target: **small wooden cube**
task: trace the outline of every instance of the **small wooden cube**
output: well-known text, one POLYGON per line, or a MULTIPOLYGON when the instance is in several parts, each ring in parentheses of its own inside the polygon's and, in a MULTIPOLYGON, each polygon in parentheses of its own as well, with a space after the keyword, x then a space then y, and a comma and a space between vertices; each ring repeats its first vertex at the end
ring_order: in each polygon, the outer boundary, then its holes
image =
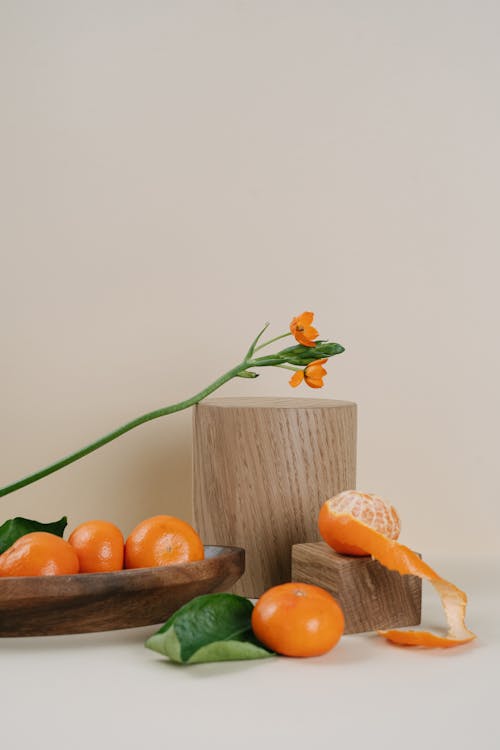
POLYGON ((339 603, 345 615, 345 633, 350 634, 419 624, 421 619, 422 580, 415 576, 401 575, 397 572, 389 570, 370 557, 354 557, 338 554, 324 542, 295 544, 292 548, 292 581, 318 585, 331 593, 339 603))

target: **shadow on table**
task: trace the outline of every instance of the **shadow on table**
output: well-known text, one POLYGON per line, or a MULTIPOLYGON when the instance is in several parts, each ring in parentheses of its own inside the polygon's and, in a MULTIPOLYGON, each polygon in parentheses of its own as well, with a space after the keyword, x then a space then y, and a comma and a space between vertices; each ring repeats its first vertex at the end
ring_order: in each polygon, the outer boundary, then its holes
POLYGON ((83 649, 109 649, 114 647, 133 646, 143 646, 148 637, 157 631, 159 626, 137 628, 70 635, 51 635, 35 637, 8 637, 0 638, 0 655, 2 651, 37 652, 83 649))
POLYGON ((196 679, 231 675, 260 668, 264 669, 266 665, 270 665, 287 668, 291 665, 298 665, 302 667, 319 669, 346 666, 372 658, 372 634, 356 636, 354 641, 352 636, 346 637, 330 652, 318 657, 301 658, 285 657, 278 655, 267 658, 251 660, 211 662, 189 665, 177 664, 159 656, 155 663, 157 664, 159 669, 181 670, 183 674, 196 679))

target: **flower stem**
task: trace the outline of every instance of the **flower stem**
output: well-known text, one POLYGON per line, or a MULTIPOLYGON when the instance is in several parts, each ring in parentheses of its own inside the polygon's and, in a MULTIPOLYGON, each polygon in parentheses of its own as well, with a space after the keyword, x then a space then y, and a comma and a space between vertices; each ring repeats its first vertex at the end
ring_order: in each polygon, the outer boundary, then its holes
POLYGON ((264 333, 266 331, 270 324, 269 322, 266 322, 264 326, 258 334, 250 346, 245 358, 246 360, 250 359, 253 355, 254 351, 256 350, 256 346, 259 340, 264 333))
POLYGON ((180 402, 145 414, 131 421, 96 441, 45 468, 0 489, 0 497, 8 494, 37 481, 72 463, 94 451, 136 427, 144 423, 166 415, 180 411, 193 406, 244 370, 250 366, 248 360, 244 361, 221 376, 206 388, 190 398, 180 402))
POLYGON ((280 368, 289 370, 295 372, 302 370, 303 368, 298 367, 284 364, 277 364, 272 366, 280 368))
POLYGON ((254 352, 255 352, 263 348, 276 341, 289 336, 292 335, 291 332, 286 332, 267 341, 254 348, 254 352))

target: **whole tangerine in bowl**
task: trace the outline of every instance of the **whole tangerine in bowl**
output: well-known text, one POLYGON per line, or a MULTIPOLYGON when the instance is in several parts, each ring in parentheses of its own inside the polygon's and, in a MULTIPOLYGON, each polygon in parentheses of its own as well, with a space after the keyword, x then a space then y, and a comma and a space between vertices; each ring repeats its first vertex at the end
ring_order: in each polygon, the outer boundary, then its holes
POLYGON ((46 532, 31 532, 17 539, 0 557, 0 577, 15 576, 50 576, 75 574, 79 572, 79 561, 76 552, 69 543, 56 535, 46 532))
POLYGON ((342 526, 337 517, 347 514, 351 516, 392 540, 397 540, 400 533, 401 523, 397 512, 393 506, 375 494, 362 493, 354 490, 346 490, 327 500, 320 509, 318 524, 320 533, 327 544, 339 553, 354 556, 367 556, 366 551, 344 541, 342 537, 342 526))
POLYGON ((204 545, 196 531, 186 522, 176 517, 167 515, 158 515, 142 521, 135 527, 128 537, 125 544, 125 568, 139 568, 163 566, 173 564, 198 561, 204 559, 204 545))
POLYGON ((124 557, 124 539, 121 530, 114 524, 108 521, 98 520, 91 520, 78 525, 71 534, 68 540, 76 552, 79 560, 81 573, 110 572, 122 570, 124 557))

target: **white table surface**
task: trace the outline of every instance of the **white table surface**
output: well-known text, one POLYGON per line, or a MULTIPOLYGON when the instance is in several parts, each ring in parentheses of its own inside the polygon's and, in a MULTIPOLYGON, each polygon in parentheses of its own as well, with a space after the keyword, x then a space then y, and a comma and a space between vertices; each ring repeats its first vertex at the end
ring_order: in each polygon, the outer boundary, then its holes
MULTIPOLYGON (((466 590, 469 596, 468 626, 479 636, 475 643, 450 650, 419 650, 395 647, 373 634, 344 637, 333 651, 322 657, 307 659, 274 658, 269 660, 182 666, 173 665, 142 645, 155 627, 95 634, 33 638, 0 639, 0 743, 5 750, 119 749, 157 747, 194 747, 201 742, 210 748, 312 748, 316 747, 360 749, 424 748, 500 750, 500 559, 457 561, 433 558, 427 560, 442 574, 466 590)), ((425 586, 423 623, 429 626, 443 623, 438 600, 431 587, 425 586)))

